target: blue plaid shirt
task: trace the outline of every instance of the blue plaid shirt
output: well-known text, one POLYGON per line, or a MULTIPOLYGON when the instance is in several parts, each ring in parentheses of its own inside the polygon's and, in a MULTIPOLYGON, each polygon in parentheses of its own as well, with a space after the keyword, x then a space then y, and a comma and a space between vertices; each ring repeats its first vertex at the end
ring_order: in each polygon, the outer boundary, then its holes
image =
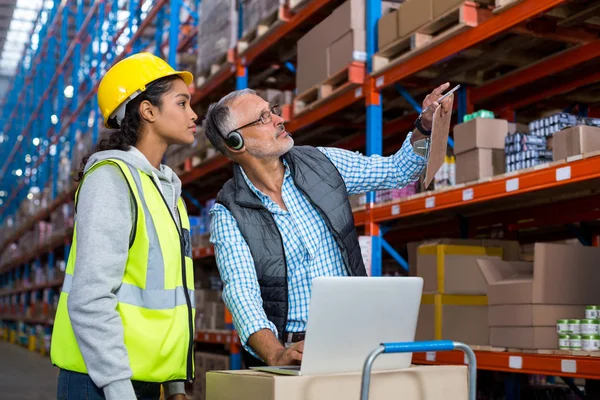
MULTIPOLYGON (((288 167, 284 160, 285 172, 282 190, 282 196, 288 211, 284 211, 269 197, 257 189, 242 170, 242 174, 247 184, 272 214, 283 239, 288 272, 289 307, 286 332, 303 332, 307 323, 312 279, 319 276, 343 276, 347 274, 339 247, 319 213, 295 185, 288 167)), ((255 355, 247 344, 248 338, 254 333, 262 329, 270 329, 277 336, 277 329, 267 318, 264 311, 253 258, 233 216, 223 205, 217 204, 210 211, 211 217, 210 240, 214 245, 217 265, 224 284, 223 295, 224 302, 232 314, 234 325, 246 350, 255 355)), ((346 185, 349 195, 384 189, 401 188, 417 179, 426 166, 426 160, 413 152, 409 134, 400 150, 392 156, 384 157, 376 155, 367 157, 359 153, 335 148, 319 148, 338 169, 346 185)))

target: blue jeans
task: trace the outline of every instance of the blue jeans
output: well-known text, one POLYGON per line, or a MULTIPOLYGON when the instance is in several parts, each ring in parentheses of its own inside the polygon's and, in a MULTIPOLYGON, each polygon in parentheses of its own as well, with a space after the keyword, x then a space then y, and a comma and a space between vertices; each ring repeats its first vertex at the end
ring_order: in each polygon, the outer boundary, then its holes
MULTIPOLYGON (((103 390, 97 387, 88 375, 61 369, 59 373, 57 396, 57 400, 105 400, 103 390)), ((133 387, 138 400, 159 400, 161 383, 152 383, 132 381, 133 387)))

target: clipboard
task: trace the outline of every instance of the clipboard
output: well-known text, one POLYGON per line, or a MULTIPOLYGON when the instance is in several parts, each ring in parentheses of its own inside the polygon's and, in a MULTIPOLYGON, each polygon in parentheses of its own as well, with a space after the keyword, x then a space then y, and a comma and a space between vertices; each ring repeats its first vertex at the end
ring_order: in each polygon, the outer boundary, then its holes
POLYGON ((432 132, 428 149, 428 159, 424 184, 427 188, 434 179, 435 175, 444 163, 446 154, 452 111, 454 96, 450 98, 449 112, 444 113, 441 104, 435 111, 432 126, 432 132))

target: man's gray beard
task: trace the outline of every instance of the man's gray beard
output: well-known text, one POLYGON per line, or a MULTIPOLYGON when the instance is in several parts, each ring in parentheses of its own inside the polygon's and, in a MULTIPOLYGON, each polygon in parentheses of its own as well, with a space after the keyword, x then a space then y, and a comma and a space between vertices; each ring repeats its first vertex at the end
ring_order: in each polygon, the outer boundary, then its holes
POLYGON ((246 141, 246 144, 251 144, 251 146, 247 146, 247 150, 249 154, 256 158, 262 159, 266 159, 279 158, 291 150, 294 145, 294 140, 290 135, 290 144, 284 148, 276 150, 271 147, 265 148, 260 148, 260 146, 253 146, 260 140, 254 139, 250 139, 246 141))

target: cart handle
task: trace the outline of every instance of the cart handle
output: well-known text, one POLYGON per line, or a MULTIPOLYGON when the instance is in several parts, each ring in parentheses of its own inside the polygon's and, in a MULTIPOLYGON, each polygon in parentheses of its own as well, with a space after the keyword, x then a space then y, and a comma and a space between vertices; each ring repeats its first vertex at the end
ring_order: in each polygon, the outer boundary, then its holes
POLYGON ((388 343, 383 343, 370 353, 365 362, 362 375, 361 394, 361 400, 368 400, 370 385, 370 377, 373 364, 376 358, 383 353, 401 353, 424 352, 460 350, 464 352, 467 358, 469 378, 469 400, 476 400, 476 388, 477 366, 475 354, 470 347, 460 342, 447 341, 440 341, 406 342, 388 343))

